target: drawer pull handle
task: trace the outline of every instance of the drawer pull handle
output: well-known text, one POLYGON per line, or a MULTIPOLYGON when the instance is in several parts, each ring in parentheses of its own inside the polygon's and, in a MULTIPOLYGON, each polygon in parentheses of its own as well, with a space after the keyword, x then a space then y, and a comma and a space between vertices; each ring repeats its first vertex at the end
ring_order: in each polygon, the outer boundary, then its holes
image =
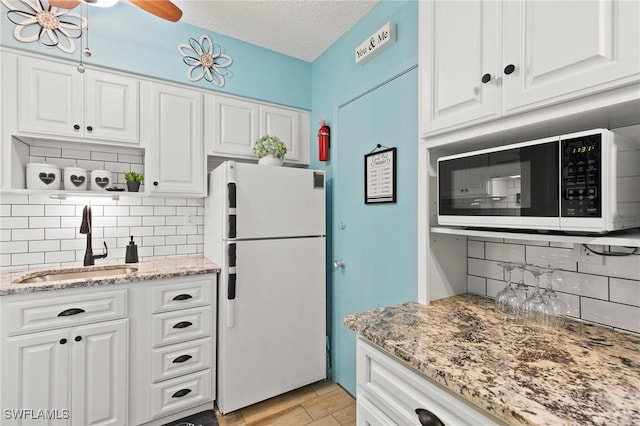
POLYGON ((171 396, 174 398, 180 398, 184 396, 185 396, 191 392, 191 389, 185 389, 187 388, 183 389, 182 389, 176 392, 171 396))
POLYGON ((173 360, 172 362, 175 363, 182 363, 187 361, 193 357, 190 355, 181 355, 173 360))
POLYGON ((70 308, 72 309, 68 309, 61 312, 56 316, 61 317, 76 315, 84 312, 86 311, 80 308, 70 308))
POLYGON ((181 294, 176 296, 172 299, 175 301, 180 301, 190 299, 193 297, 189 294, 181 294))
POLYGON ((418 416, 419 421, 422 426, 445 426, 444 424, 436 415, 429 411, 424 409, 419 408, 415 410, 415 411, 418 416))
POLYGON ((182 321, 174 325, 173 328, 178 329, 186 328, 192 325, 194 325, 190 322, 186 321, 182 321))

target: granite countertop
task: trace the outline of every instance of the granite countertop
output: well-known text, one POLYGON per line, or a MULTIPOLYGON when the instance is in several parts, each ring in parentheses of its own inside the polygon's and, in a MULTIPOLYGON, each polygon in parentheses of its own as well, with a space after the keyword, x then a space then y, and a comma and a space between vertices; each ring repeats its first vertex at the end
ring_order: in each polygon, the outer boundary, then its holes
POLYGON ((193 256, 191 257, 171 258, 167 259, 146 261, 128 264, 118 263, 108 263, 86 267, 81 266, 71 267, 28 269, 14 269, 0 270, 0 296, 57 290, 71 288, 99 286, 149 280, 205 274, 220 272, 220 267, 213 263, 203 256, 193 256), (123 265, 133 267, 137 267, 137 271, 124 275, 101 276, 97 275, 91 278, 77 278, 54 281, 31 283, 14 283, 14 280, 27 275, 32 276, 47 271, 56 272, 77 272, 89 270, 97 271, 106 270, 113 265, 123 265))
POLYGON ((362 337, 398 358, 412 368, 510 425, 640 425, 640 337, 571 320, 564 326, 548 327, 507 318, 495 312, 493 300, 472 295, 461 295, 435 301, 428 306, 412 302, 345 317, 344 324, 362 337))

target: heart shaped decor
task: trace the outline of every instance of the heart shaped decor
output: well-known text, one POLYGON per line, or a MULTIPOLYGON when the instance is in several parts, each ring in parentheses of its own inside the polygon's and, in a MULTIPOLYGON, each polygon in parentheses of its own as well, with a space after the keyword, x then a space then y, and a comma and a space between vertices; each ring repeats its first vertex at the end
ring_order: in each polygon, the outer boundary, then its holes
POLYGON ((109 183, 109 178, 107 177, 96 177, 94 180, 97 185, 102 188, 105 188, 109 183))
POLYGON ((54 173, 49 173, 49 174, 42 172, 38 175, 40 180, 47 185, 52 184, 50 183, 54 182, 56 177, 54 173))
POLYGON ((85 177, 83 176, 71 175, 70 178, 71 183, 77 187, 81 185, 85 182, 85 177))

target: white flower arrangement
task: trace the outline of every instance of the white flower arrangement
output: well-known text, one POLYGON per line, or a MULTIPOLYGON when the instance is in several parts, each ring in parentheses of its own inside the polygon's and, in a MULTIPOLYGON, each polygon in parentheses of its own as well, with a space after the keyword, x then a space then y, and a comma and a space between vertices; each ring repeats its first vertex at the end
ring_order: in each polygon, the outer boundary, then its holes
POLYGON ((255 154, 258 158, 262 158, 268 154, 270 154, 280 159, 283 159, 287 151, 285 143, 276 136, 270 136, 268 134, 257 140, 253 149, 255 154))

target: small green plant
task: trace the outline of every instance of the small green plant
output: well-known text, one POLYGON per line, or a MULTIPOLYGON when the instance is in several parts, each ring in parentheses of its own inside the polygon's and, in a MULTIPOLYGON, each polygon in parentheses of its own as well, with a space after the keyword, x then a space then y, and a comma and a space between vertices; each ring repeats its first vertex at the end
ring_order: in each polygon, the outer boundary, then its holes
POLYGON ((261 138, 257 140, 253 149, 257 157, 261 158, 268 154, 270 154, 278 158, 283 159, 287 151, 287 148, 284 142, 276 136, 265 135, 261 138))
POLYGON ((136 171, 128 171, 130 172, 125 172, 124 176, 126 181, 129 182, 142 182, 144 179, 144 174, 135 172, 136 171))

